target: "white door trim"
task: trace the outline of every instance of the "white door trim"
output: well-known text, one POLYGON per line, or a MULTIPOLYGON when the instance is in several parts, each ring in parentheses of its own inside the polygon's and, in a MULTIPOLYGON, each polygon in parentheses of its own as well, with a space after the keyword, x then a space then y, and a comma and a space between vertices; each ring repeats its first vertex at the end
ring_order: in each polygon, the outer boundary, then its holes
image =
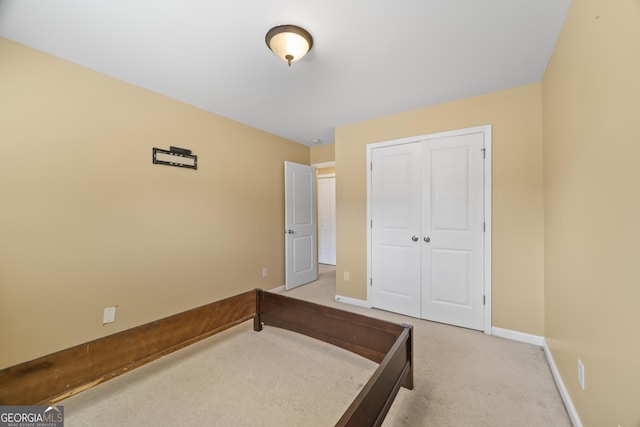
POLYGON ((314 166, 319 169, 322 168, 333 167, 337 164, 336 163, 335 161, 331 161, 329 162, 314 163, 310 165, 313 166, 314 166))
MULTIPOLYGON (((366 165, 372 165, 372 150, 381 147, 411 143, 433 139, 476 133, 483 133, 485 144, 484 185, 484 215, 485 221, 484 256, 484 293, 486 298, 484 308, 484 333, 490 335, 492 330, 492 320, 491 315, 492 309, 491 276, 491 247, 492 225, 491 207, 492 203, 492 125, 481 126, 436 133, 368 144, 366 152, 366 165)), ((367 304, 371 307, 371 297, 370 286, 372 278, 371 273, 372 256, 371 249, 372 238, 371 234, 372 208, 371 202, 372 198, 371 167, 367 167, 367 233, 367 304)))

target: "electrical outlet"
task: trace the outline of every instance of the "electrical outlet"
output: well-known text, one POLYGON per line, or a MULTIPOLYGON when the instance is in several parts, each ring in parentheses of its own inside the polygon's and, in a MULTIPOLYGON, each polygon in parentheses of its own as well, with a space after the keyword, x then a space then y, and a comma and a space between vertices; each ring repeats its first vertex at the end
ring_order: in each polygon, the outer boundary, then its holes
POLYGON ((109 323, 113 322, 115 321, 116 311, 116 306, 112 306, 114 307, 108 307, 104 309, 103 318, 103 325, 109 323))
POLYGON ((348 271, 344 271, 343 276, 344 281, 349 281, 350 279, 350 273, 348 271))
POLYGON ((577 360, 578 368, 578 380, 579 384, 583 391, 585 388, 585 371, 584 366, 580 359, 577 360))
POLYGON ((268 276, 268 269, 267 267, 263 267, 262 270, 262 278, 267 278, 268 276))

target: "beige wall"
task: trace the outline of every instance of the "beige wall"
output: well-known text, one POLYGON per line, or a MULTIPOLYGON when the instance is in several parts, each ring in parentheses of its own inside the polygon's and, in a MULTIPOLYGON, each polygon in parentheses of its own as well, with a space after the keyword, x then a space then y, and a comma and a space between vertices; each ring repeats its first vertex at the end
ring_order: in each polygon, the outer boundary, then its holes
POLYGON ((0 38, 0 145, 2 149, 0 229, 0 364, 2 368, 256 287, 273 288, 284 284, 284 240, 281 232, 284 217, 283 164, 285 160, 309 164, 309 148, 169 99, 0 38), (152 147, 167 148, 171 145, 188 148, 198 155, 198 171, 151 164, 152 147), (103 307, 118 305, 116 323, 101 326, 103 307), (269 268, 269 277, 262 280, 261 267, 269 268))
POLYGON ((640 283, 638 271, 640 256, 640 130, 640 5, 639 1, 580 0, 574 1, 543 80, 545 235, 545 336, 584 426, 640 426, 640 410, 638 406, 640 377, 640 343, 638 328, 640 324, 640 283), (581 390, 577 381, 577 358, 585 364, 585 390, 581 390))
POLYGON ((337 128, 336 144, 308 148, 188 106, 0 39, 0 144, 4 158, 0 173, 0 343, 0 368, 202 304, 255 286, 271 288, 283 284, 282 194, 282 162, 316 163, 336 160, 340 167, 338 186, 338 295, 366 299, 366 143, 488 124, 493 124, 493 325, 546 337, 561 374, 585 426, 640 426, 637 405, 640 351, 636 328, 640 321, 638 275, 634 267, 640 257, 640 198, 636 183, 640 182, 640 132, 637 126, 640 73, 640 4, 636 1, 583 0, 574 2, 543 82, 337 128), (199 156, 199 171, 151 165, 151 147, 186 146, 199 156), (101 326, 102 308, 118 304, 118 322, 101 326), (586 366, 586 391, 578 389, 575 362, 579 357, 586 366), (271 271, 266 281, 259 275, 264 265, 271 271), (351 281, 342 280, 344 270, 350 272, 351 281))
POLYGON ((335 144, 324 144, 317 146, 312 146, 310 149, 310 160, 311 164, 330 162, 333 162, 335 159, 334 148, 335 150, 335 144))
POLYGON ((541 84, 533 84, 341 127, 336 130, 335 156, 340 178, 337 182, 337 294, 358 299, 367 299, 366 176, 366 145, 370 143, 489 124, 493 126, 493 236, 492 258, 493 326, 539 335, 544 334, 542 152, 541 103, 541 84), (349 272, 350 281, 343 280, 345 270, 349 272))

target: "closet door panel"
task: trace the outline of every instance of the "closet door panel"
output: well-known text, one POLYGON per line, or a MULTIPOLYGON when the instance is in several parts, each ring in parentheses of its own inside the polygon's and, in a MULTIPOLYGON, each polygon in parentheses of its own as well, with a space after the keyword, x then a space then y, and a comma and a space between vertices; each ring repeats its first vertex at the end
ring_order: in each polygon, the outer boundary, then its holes
POLYGON ((414 143, 374 149, 372 155, 372 167, 374 172, 372 179, 372 251, 371 286, 372 306, 379 308, 416 317, 420 317, 420 246, 419 242, 420 224, 420 167, 419 144, 414 143))
POLYGON ((483 134, 468 134, 425 141, 422 150, 422 205, 423 245, 421 254, 422 260, 422 294, 421 317, 430 320, 482 330, 484 318, 483 295, 484 291, 483 270, 483 217, 483 134))

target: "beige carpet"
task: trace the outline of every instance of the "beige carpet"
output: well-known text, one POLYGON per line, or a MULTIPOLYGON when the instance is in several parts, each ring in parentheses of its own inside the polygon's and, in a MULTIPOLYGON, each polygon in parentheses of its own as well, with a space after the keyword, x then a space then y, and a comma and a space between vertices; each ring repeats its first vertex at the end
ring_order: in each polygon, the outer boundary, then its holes
MULTIPOLYGON (((247 322, 64 401, 66 426, 330 426, 336 422, 374 370, 377 364, 345 351, 310 338, 268 326, 260 333, 253 332, 251 323, 247 322)), ((334 302, 335 286, 335 269, 321 265, 320 280, 290 291, 287 295, 394 321, 414 324, 414 362, 415 388, 411 391, 401 389, 385 421, 385 426, 571 426, 570 421, 554 383, 542 349, 538 347, 488 336, 482 333, 334 302)))

